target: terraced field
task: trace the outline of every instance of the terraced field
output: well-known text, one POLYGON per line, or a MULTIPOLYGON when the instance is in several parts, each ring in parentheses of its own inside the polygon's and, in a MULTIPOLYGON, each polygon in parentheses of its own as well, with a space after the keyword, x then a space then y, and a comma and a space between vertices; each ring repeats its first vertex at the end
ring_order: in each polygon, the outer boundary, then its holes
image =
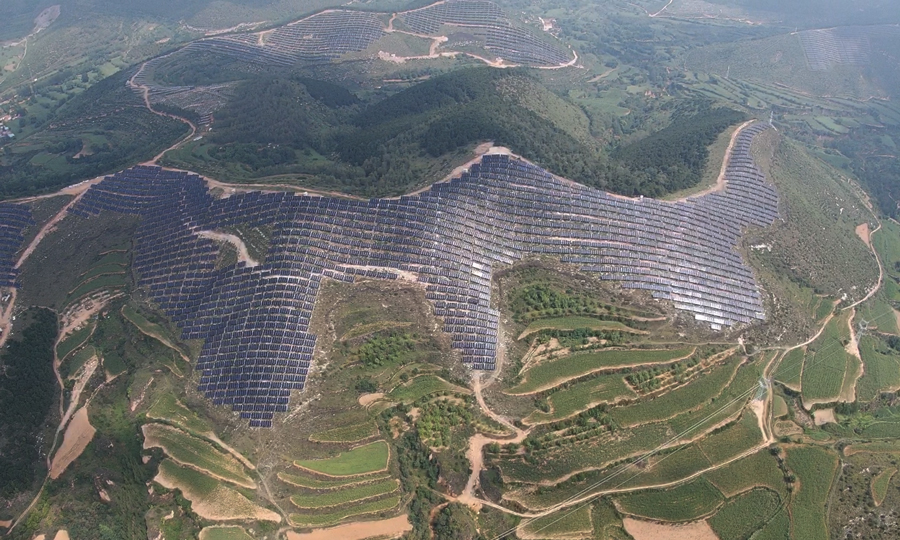
POLYGON ((351 504, 358 505, 364 501, 397 492, 399 488, 399 481, 392 479, 361 485, 357 487, 335 490, 329 492, 304 495, 295 495, 291 497, 291 501, 296 507, 304 510, 319 509, 351 504))
POLYGON ((804 360, 801 383, 804 405, 837 401, 852 401, 855 380, 846 380, 854 375, 859 368, 859 360, 845 350, 845 344, 851 339, 848 323, 853 311, 845 311, 839 316, 834 317, 826 326, 822 335, 808 347, 804 360))
POLYGON ((188 467, 184 467, 167 458, 159 464, 159 472, 153 480, 166 488, 180 490, 185 498, 192 502, 192 511, 203 518, 215 521, 242 520, 271 521, 278 523, 283 519, 277 513, 255 503, 239 492, 206 475, 188 467))
POLYGON ((367 422, 360 424, 341 427, 317 433, 310 435, 309 440, 313 442, 334 443, 354 443, 368 439, 378 434, 376 426, 371 422, 367 422))
POLYGON ((708 522, 721 540, 735 540, 748 538, 758 530, 762 530, 769 520, 782 509, 782 502, 778 494, 767 489, 753 489, 727 501, 708 522))
POLYGON ((360 446, 331 458, 316 460, 296 460, 293 464, 297 467, 327 476, 338 477, 358 476, 382 471, 386 469, 390 453, 389 446, 383 441, 378 441, 366 445, 360 446))
POLYGON ((177 429, 160 424, 145 424, 142 429, 144 436, 144 448, 160 447, 174 460, 181 464, 204 472, 214 477, 252 489, 256 488, 256 483, 246 473, 243 466, 236 458, 217 449, 210 443, 197 438, 177 429))
POLYGON ((705 474, 706 478, 720 490, 725 496, 730 498, 754 488, 761 487, 773 490, 783 496, 787 495, 784 473, 780 470, 775 457, 765 450, 761 450, 749 456, 731 463, 725 466, 705 474))
POLYGON ((537 424, 553 422, 567 418, 591 408, 601 403, 614 403, 623 399, 629 399, 637 396, 624 380, 624 375, 620 373, 613 373, 590 378, 584 381, 571 384, 563 389, 552 392, 547 398, 551 411, 547 412, 538 410, 532 413, 523 420, 528 424, 537 424))
POLYGON ((719 395, 732 379, 740 365, 740 358, 732 357, 710 371, 689 384, 670 391, 654 399, 627 406, 618 407, 612 411, 611 415, 621 426, 633 426, 650 422, 660 421, 697 408, 719 395))
POLYGON ((345 479, 323 480, 309 476, 280 472, 277 477, 286 483, 299 487, 324 491, 327 490, 333 490, 365 483, 386 480, 390 476, 386 474, 379 474, 362 477, 356 477, 345 479))
POLYGON ((828 529, 826 521, 826 502, 838 465, 837 455, 825 449, 811 446, 798 446, 787 449, 786 463, 789 469, 794 472, 799 480, 799 485, 791 501, 791 532, 794 539, 819 539, 828 537, 828 529))
POLYGON ((632 350, 611 350, 573 354, 558 360, 549 361, 530 368, 525 375, 525 381, 506 391, 514 395, 522 395, 547 390, 560 385, 569 380, 602 370, 670 362, 690 356, 694 351, 693 347, 682 349, 632 350))
POLYGON ((871 492, 873 500, 876 506, 880 506, 887 495, 891 480, 897 472, 897 468, 887 468, 874 477, 871 484, 871 492))
POLYGON ((666 490, 643 492, 621 496, 616 499, 620 510, 626 514, 656 520, 677 522, 692 521, 711 514, 722 504, 724 499, 722 495, 714 486, 704 479, 699 479, 678 487, 666 490))
POLYGON ((336 524, 346 519, 367 516, 395 509, 400 503, 401 498, 398 496, 393 496, 387 498, 356 505, 350 508, 329 513, 317 513, 313 514, 295 513, 290 514, 290 521, 296 527, 322 527, 336 524))
POLYGON ((590 538, 594 530, 592 519, 592 505, 582 505, 574 510, 568 509, 539 518, 528 521, 526 525, 518 529, 516 535, 524 540, 563 538, 567 539, 590 538))
POLYGON ((164 421, 175 425, 191 433, 200 434, 211 434, 213 431, 209 423, 202 419, 193 411, 187 407, 174 396, 170 393, 162 393, 153 403, 147 412, 147 417, 152 419, 164 421))

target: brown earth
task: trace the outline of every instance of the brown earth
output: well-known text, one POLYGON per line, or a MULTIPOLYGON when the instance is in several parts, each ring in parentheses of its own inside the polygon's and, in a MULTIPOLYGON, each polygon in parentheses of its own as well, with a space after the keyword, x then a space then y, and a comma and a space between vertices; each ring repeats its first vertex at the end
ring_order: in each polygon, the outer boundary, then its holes
POLYGON ((636 540, 718 540, 717 536, 707 522, 703 521, 677 525, 671 525, 638 520, 630 518, 623 518, 624 529, 636 540))
POLYGON ((855 232, 860 238, 870 249, 872 248, 870 236, 870 229, 868 223, 862 223, 856 227, 855 232))
MULTIPOLYGON (((256 489, 257 485, 252 479, 240 481, 234 478, 225 478, 215 474, 195 464, 182 462, 172 457, 167 450, 165 444, 148 431, 148 427, 151 426, 156 429, 161 429, 165 431, 180 432, 192 438, 194 437, 181 430, 163 424, 153 423, 148 424, 144 424, 141 429, 144 436, 144 441, 143 448, 148 449, 156 447, 161 448, 175 462, 185 467, 193 469, 214 478, 225 482, 229 482, 250 489, 256 489)), ((224 458, 220 465, 227 468, 232 474, 238 475, 242 474, 248 478, 242 466, 243 462, 231 454, 221 453, 219 455, 224 458)))
POLYGON ((220 485, 205 497, 193 489, 190 485, 178 483, 177 479, 169 477, 161 470, 153 480, 168 489, 180 489, 184 497, 192 502, 191 510, 202 518, 214 521, 239 520, 250 520, 269 521, 280 523, 282 519, 279 514, 255 504, 235 491, 220 485))
POLYGON ((51 464, 50 479, 57 479, 64 471, 85 449, 95 435, 96 429, 90 424, 87 407, 82 407, 73 416, 65 432, 62 444, 54 456, 51 464))
POLYGON ((325 529, 316 529, 308 533, 298 533, 291 531, 286 532, 286 540, 361 540, 374 537, 383 538, 396 538, 413 529, 405 514, 394 518, 377 521, 356 522, 325 529))
POLYGON ((358 399, 359 404, 364 407, 368 409, 368 406, 384 397, 384 393, 373 393, 369 394, 365 394, 361 395, 358 399))
POLYGON ((60 529, 56 534, 54 538, 54 540, 70 540, 69 534, 68 534, 67 530, 63 529, 60 529))
POLYGON ((813 414, 815 420, 815 424, 818 426, 824 425, 828 423, 836 423, 836 419, 834 413, 834 408, 824 409, 816 410, 813 414))

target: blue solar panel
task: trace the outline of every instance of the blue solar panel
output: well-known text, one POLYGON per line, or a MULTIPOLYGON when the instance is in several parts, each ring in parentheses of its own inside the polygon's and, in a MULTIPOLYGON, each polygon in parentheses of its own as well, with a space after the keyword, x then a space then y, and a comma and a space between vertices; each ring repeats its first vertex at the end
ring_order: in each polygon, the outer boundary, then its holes
MULTIPOLYGON (((401 200, 374 199, 365 202, 334 198, 253 192, 215 199, 200 176, 152 167, 136 167, 108 177, 91 188, 69 212, 88 217, 109 210, 143 217, 136 235, 134 267, 139 283, 182 330, 182 338, 205 340, 196 367, 203 373, 199 389, 217 404, 230 405, 236 411, 263 415, 249 420, 254 427, 268 427, 274 413, 287 411, 289 392, 302 389, 317 338, 309 332, 309 320, 322 279, 350 282, 360 279, 414 279, 426 287, 426 294, 466 365, 482 370, 494 370, 499 313, 490 307, 492 269, 534 254, 550 255, 633 289, 647 290, 716 327, 754 321, 764 317, 761 298, 752 273, 735 249, 744 227, 769 225, 777 215, 778 196, 749 158, 750 141, 766 127, 759 123, 741 132, 732 153, 724 191, 677 203, 621 198, 561 180, 532 165, 503 155, 488 155, 460 177, 401 200), (272 244, 263 264, 216 269, 217 243, 196 233, 237 224, 252 226, 273 225, 272 244)), ((4 274, 3 235, 0 229, 0 279, 4 274)))

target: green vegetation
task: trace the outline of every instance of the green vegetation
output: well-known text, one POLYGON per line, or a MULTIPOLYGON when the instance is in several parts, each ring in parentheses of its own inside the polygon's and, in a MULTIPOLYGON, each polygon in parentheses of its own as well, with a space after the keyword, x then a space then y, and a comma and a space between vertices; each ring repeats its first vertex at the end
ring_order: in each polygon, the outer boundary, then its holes
POLYGON ((438 512, 434 521, 432 528, 435 540, 475 540, 481 536, 480 532, 474 518, 472 511, 466 506, 461 503, 453 502, 447 505, 438 512))
POLYGON ((203 504, 208 510, 219 516, 218 520, 248 519, 255 516, 258 520, 280 521, 280 516, 257 505, 240 492, 224 485, 215 479, 191 468, 182 466, 170 459, 166 459, 159 463, 159 474, 155 479, 157 483, 180 490, 184 498, 189 500, 195 505, 203 504))
MULTIPOLYGON (((763 234, 751 235, 747 242, 771 245, 771 250, 751 250, 750 259, 765 271, 788 280, 796 286, 810 288, 817 294, 825 294, 838 299, 845 292, 853 299, 865 296, 859 284, 871 284, 877 281, 877 265, 867 247, 855 233, 856 226, 871 219, 871 214, 839 171, 813 156, 800 144, 773 132, 767 132, 757 137, 753 147, 754 156, 778 191, 780 201, 784 203, 783 221, 778 221, 763 234)), ((792 326, 806 319, 799 311, 790 315, 792 326)), ((786 291, 782 294, 779 289, 779 298, 795 298, 786 291)))
POLYGON ((241 526, 211 526, 209 527, 205 527, 200 533, 199 538, 202 540, 254 540, 241 526))
MULTIPOLYGON (((452 436, 458 428, 470 425, 473 420, 473 416, 467 407, 455 403, 447 399, 443 399, 423 404, 420 410, 420 416, 415 423, 419 433, 420 440, 434 448, 449 447, 453 443, 452 436)), ((462 440, 458 442, 464 444, 462 440)))
POLYGON ((93 293, 106 289, 117 289, 125 287, 129 283, 129 279, 123 274, 106 274, 89 280, 84 282, 70 292, 68 296, 68 301, 73 301, 93 293))
POLYGON ((900 454, 900 441, 877 441, 879 442, 860 443, 849 445, 844 450, 845 455, 849 456, 858 453, 887 453, 891 454, 896 453, 900 454))
POLYGON ((619 507, 624 513, 651 519, 667 521, 690 521, 709 515, 722 504, 723 498, 721 493, 709 482, 701 478, 680 486, 666 490, 647 491, 624 495, 618 498, 619 507))
POLYGON ((820 337, 807 347, 805 358, 801 384, 804 403, 827 402, 836 400, 845 394, 841 392, 845 387, 845 379, 853 374, 858 366, 858 360, 847 352, 844 347, 851 337, 848 322, 851 312, 847 311, 829 321, 820 337))
POLYGON ((753 533, 761 529, 775 513, 781 510, 781 500, 777 493, 766 489, 754 489, 726 502, 722 507, 708 522, 716 533, 720 540, 739 540, 750 538, 753 533))
POLYGON ((543 517, 531 520, 522 528, 527 538, 552 538, 574 536, 593 532, 593 525, 591 517, 592 505, 582 505, 573 510, 569 508, 560 511, 543 517))
POLYGON ((325 493, 319 493, 304 495, 295 495, 291 497, 291 502, 300 509, 315 509, 332 507, 347 504, 358 504, 362 501, 396 492, 399 486, 398 480, 393 479, 366 484, 356 487, 330 491, 325 493))
POLYGON ((153 403, 146 414, 148 418, 159 420, 173 424, 192 434, 207 434, 212 433, 212 429, 208 422, 202 419, 193 411, 180 402, 175 396, 168 392, 163 392, 153 403))
POLYGON ((332 490, 363 483, 381 481, 389 478, 389 475, 379 475, 360 477, 355 477, 347 479, 325 480, 316 479, 309 476, 284 473, 278 473, 278 478, 284 482, 299 487, 318 490, 332 490))
POLYGON ((791 532, 794 539, 819 539, 828 537, 826 521, 826 503, 839 461, 836 455, 825 449, 812 446, 798 446, 787 449, 786 465, 799 478, 799 486, 791 501, 791 532))
POLYGON ((413 403, 425 396, 453 390, 463 390, 449 383, 436 375, 427 374, 415 377, 407 383, 399 385, 395 388, 387 395, 390 399, 406 403, 413 403))
POLYGON ((749 449, 763 441, 763 435, 760 431, 757 416, 746 409, 734 424, 722 429, 717 430, 697 443, 698 446, 712 463, 719 463, 749 449))
POLYGON ((351 443, 361 441, 377 435, 378 432, 374 424, 370 422, 366 422, 358 425, 344 426, 325 431, 311 434, 309 440, 315 442, 334 442, 351 443))
POLYGON ((880 506, 883 502, 887 494, 891 479, 898 470, 895 468, 887 468, 879 473, 872 479, 871 490, 873 500, 876 506, 880 506))
POLYGON ((56 348, 57 352, 57 356, 61 361, 67 358, 69 354, 83 345, 91 335, 96 325, 92 320, 72 333, 64 339, 60 341, 56 348))
MULTIPOLYGON (((108 252, 130 246, 138 224, 137 217, 109 212, 91 219, 85 219, 71 214, 65 217, 46 235, 23 265, 20 280, 22 288, 17 303, 21 301, 25 305, 41 305, 61 310, 70 302, 88 292, 106 287, 121 287, 126 281, 122 275, 101 276, 86 282, 80 277, 94 267, 107 265, 110 258, 108 252), (59 265, 57 261, 66 261, 59 265)), ((119 257, 128 257, 123 252, 119 257)))
POLYGON ((533 412, 524 420, 530 424, 538 424, 558 421, 587 410, 601 403, 614 403, 622 399, 637 397, 624 381, 622 374, 614 373, 593 377, 587 380, 571 384, 559 390, 554 391, 546 398, 551 410, 547 412, 541 410, 533 412))
POLYGON ((182 122, 154 114, 145 108, 139 97, 126 87, 126 75, 121 73, 98 82, 60 107, 54 114, 51 122, 44 125, 37 116, 31 117, 42 129, 22 137, 19 145, 0 162, 0 196, 7 198, 51 191, 82 180, 113 172, 151 158, 187 132, 187 126, 182 122), (82 150, 85 139, 97 139, 100 143, 91 145, 91 154, 74 157, 82 150))
POLYGON ((878 396, 881 391, 900 387, 900 355, 897 350, 889 345, 890 340, 878 335, 864 335, 860 337, 859 346, 860 354, 864 363, 864 372, 857 385, 857 399, 868 401, 878 396))
POLYGON ((130 304, 125 304, 122 308, 122 314, 141 331, 148 336, 156 338, 164 345, 170 348, 183 357, 188 357, 190 356, 175 336, 162 325, 152 322, 139 311, 130 304))
POLYGON ((724 130, 747 119, 744 113, 724 108, 711 108, 700 104, 697 111, 677 111, 673 114, 669 125, 645 138, 618 149, 613 155, 623 165, 633 171, 642 194, 654 197, 695 186, 699 183, 709 157, 708 148, 724 130))
MULTIPOLYGON (((618 434, 613 439, 601 438, 602 444, 597 444, 597 440, 584 439, 567 445, 536 448, 531 452, 532 458, 516 456, 502 456, 499 465, 505 479, 524 482, 536 482, 550 478, 558 478, 573 471, 588 468, 602 468, 625 457, 649 451, 669 440, 669 428, 661 424, 646 424, 618 434)), ((535 446, 526 439, 526 445, 535 446)))
POLYGON ((774 418, 781 418, 787 416, 789 412, 788 406, 784 398, 780 395, 776 395, 773 399, 773 414, 774 418))
POLYGON ((210 443, 194 437, 177 429, 160 424, 147 424, 142 427, 145 439, 145 447, 160 447, 174 460, 181 464, 198 469, 223 480, 247 487, 255 487, 254 481, 246 474, 242 465, 232 456, 218 450, 210 443))
POLYGON ((103 367, 109 377, 115 377, 125 372, 129 369, 120 355, 111 355, 109 356, 101 356, 103 367))
POLYGON ((633 350, 612 350, 574 354, 557 360, 551 360, 537 365, 529 369, 525 374, 525 381, 506 391, 511 394, 526 394, 549 389, 559 385, 567 380, 605 369, 663 363, 688 356, 693 353, 692 349, 669 349, 651 350, 637 349, 633 350))
POLYGON ((685 360, 677 362, 664 366, 658 366, 633 372, 625 378, 630 385, 643 393, 652 392, 660 389, 663 383, 663 376, 670 375, 669 382, 674 382, 681 385, 689 375, 687 372, 698 365, 699 359, 695 355, 685 360))
POLYGON ((96 349, 92 346, 87 346, 82 348, 76 353, 60 365, 60 373, 61 377, 68 378, 76 374, 81 367, 89 360, 97 354, 96 349))
POLYGON ((616 321, 608 321, 586 317, 571 316, 571 317, 550 318, 538 320, 531 323, 527 326, 520 337, 520 339, 525 337, 531 334, 545 330, 552 330, 569 331, 581 329, 598 330, 610 330, 612 331, 640 333, 640 330, 636 330, 616 321))
POLYGON ((399 362, 403 356, 414 350, 416 337, 408 334, 397 334, 389 333, 385 335, 375 335, 351 353, 351 358, 362 363, 367 367, 380 366, 399 362))
POLYGON ((804 347, 800 347, 790 350, 781 361, 775 373, 775 378, 789 387, 800 390, 802 367, 806 351, 804 347))
POLYGON ((537 283, 531 283, 514 290, 509 301, 514 320, 524 324, 543 319, 566 321, 574 321, 586 316, 589 321, 596 317, 603 321, 624 322, 630 318, 631 311, 623 308, 604 304, 590 294, 568 288, 562 291, 559 280, 550 279, 550 276, 542 276, 535 271, 531 279, 537 279, 537 283))
POLYGON ((331 458, 316 460, 298 460, 294 462, 295 466, 329 476, 356 476, 381 471, 386 468, 389 457, 389 446, 383 441, 378 441, 355 448, 331 458))
POLYGON ((671 418, 682 412, 689 411, 701 406, 718 395, 732 379, 740 364, 740 357, 732 356, 729 360, 715 367, 709 372, 682 387, 677 388, 651 400, 637 403, 633 405, 618 407, 611 412, 611 416, 621 425, 629 426, 671 418))
POLYGON ((290 516, 290 520, 293 525, 297 527, 322 527, 336 524, 347 518, 367 515, 390 511, 396 508, 399 504, 401 499, 398 495, 371 502, 355 505, 350 508, 329 513, 303 514, 293 512, 290 516))
POLYGON ((44 422, 57 396, 56 384, 53 366, 54 354, 53 350, 58 331, 56 315, 48 309, 33 308, 20 316, 22 330, 20 335, 9 340, 0 360, 4 375, 0 379, 0 497, 9 498, 22 491, 31 487, 39 469, 41 444, 39 439, 44 422))
POLYGON ((765 450, 761 450, 751 455, 709 472, 703 475, 711 482, 727 497, 731 498, 741 493, 756 487, 766 487, 786 497, 784 474, 779 467, 775 457, 765 450))

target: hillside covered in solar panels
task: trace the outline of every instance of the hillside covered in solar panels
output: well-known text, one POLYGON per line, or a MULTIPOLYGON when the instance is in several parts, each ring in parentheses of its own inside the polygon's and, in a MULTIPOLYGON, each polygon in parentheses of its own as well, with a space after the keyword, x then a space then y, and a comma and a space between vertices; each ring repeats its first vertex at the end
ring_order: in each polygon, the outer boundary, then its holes
POLYGON ((896 537, 898 440, 900 229, 896 201, 896 13, 877 0, 783 4, 766 0, 662 1, 375 0, 345 4, 322 1, 133 3, 62 0, 58 6, 7 1, 0 10, 0 194, 0 533, 16 540, 87 538, 526 540, 896 537))

